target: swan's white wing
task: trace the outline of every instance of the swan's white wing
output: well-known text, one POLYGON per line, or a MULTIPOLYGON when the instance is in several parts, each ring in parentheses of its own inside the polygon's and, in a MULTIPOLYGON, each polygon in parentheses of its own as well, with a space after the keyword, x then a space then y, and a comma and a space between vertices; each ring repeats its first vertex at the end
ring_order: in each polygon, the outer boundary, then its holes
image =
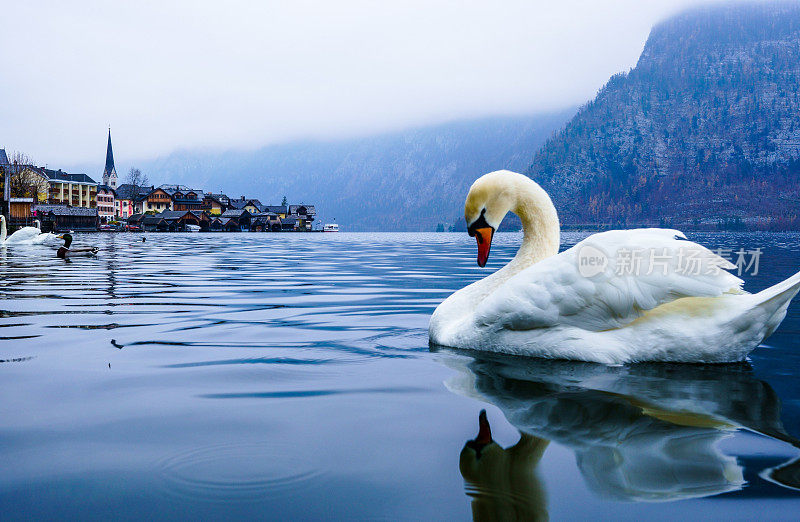
POLYGON ((733 264, 702 246, 689 241, 678 231, 661 229, 614 230, 593 235, 568 250, 539 262, 515 275, 498 288, 477 307, 474 318, 477 326, 521 330, 566 325, 594 331, 617 328, 631 322, 648 310, 682 297, 711 297, 740 292, 743 281, 724 270, 734 268, 733 264))
POLYGON ((49 233, 42 233, 35 237, 31 239, 32 244, 43 245, 56 246, 60 246, 64 240, 59 239, 57 235, 47 232, 49 233))
POLYGON ((6 238, 6 243, 29 243, 33 241, 41 232, 38 228, 34 227, 22 227, 6 238))

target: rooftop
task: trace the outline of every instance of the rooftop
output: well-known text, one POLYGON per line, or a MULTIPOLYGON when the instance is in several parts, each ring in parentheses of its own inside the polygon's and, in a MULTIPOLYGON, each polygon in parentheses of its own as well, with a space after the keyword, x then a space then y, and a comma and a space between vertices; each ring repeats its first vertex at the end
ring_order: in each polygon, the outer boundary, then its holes
POLYGON ((54 170, 41 167, 30 166, 30 168, 44 176, 49 180, 70 182, 72 183, 97 184, 97 182, 87 175, 82 173, 68 173, 61 170, 54 170))
POLYGON ((314 205, 309 205, 300 204, 296 205, 289 205, 289 214, 298 214, 298 212, 302 208, 306 209, 303 215, 315 215, 316 213, 314 205))
POLYGON ((131 184, 122 184, 117 187, 116 194, 118 199, 126 199, 133 200, 146 197, 146 195, 153 190, 153 186, 143 187, 137 187, 131 184), (136 195, 136 191, 138 188, 138 195, 136 195))
POLYGON ((51 213, 55 215, 87 216, 97 216, 97 209, 92 208, 76 207, 61 205, 54 205, 40 204, 32 207, 32 211, 40 213, 51 213))
POLYGON ((183 210, 185 211, 172 211, 166 210, 156 215, 159 217, 166 220, 174 220, 179 219, 186 215, 189 211, 183 210))
POLYGON ((250 214, 247 210, 241 209, 230 209, 225 211, 222 215, 222 217, 239 217, 243 215, 245 215, 249 216, 250 214))
POLYGON ((158 215, 145 215, 142 219, 142 223, 148 225, 156 225, 162 222, 163 218, 158 215))
POLYGON ((171 196, 178 194, 185 195, 188 193, 195 193, 198 199, 203 199, 204 195, 203 191, 198 189, 193 189, 187 186, 169 184, 165 184, 158 187, 159 188, 171 196))

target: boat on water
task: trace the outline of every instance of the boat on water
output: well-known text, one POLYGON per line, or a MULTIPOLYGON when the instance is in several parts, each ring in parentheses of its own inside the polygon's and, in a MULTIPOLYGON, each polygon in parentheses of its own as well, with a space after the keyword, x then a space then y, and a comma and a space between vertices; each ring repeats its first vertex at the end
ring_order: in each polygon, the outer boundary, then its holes
POLYGON ((339 227, 337 223, 328 223, 330 224, 325 224, 323 228, 323 232, 339 232, 339 227))
POLYGON ((191 224, 186 224, 185 227, 187 232, 200 232, 201 227, 197 225, 191 224))

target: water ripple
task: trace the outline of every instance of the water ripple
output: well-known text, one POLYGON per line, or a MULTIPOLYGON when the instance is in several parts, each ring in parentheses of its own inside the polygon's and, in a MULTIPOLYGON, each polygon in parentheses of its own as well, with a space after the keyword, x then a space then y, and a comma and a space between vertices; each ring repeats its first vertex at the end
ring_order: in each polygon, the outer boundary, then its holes
POLYGON ((315 467, 310 458, 305 457, 286 445, 265 442, 259 443, 225 444, 196 448, 167 457, 157 464, 166 491, 177 496, 194 500, 214 502, 249 501, 285 495, 292 490, 319 478, 322 472, 315 467))

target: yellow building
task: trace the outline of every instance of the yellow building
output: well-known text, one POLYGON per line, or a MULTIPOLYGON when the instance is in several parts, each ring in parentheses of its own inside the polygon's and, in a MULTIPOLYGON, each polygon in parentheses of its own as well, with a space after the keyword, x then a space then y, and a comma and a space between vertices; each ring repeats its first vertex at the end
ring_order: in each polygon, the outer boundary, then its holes
POLYGON ((96 208, 97 200, 97 183, 86 174, 77 174, 67 173, 60 170, 56 171, 40 167, 26 166, 22 172, 22 176, 38 186, 37 201, 44 203, 69 205, 75 207, 96 208))

